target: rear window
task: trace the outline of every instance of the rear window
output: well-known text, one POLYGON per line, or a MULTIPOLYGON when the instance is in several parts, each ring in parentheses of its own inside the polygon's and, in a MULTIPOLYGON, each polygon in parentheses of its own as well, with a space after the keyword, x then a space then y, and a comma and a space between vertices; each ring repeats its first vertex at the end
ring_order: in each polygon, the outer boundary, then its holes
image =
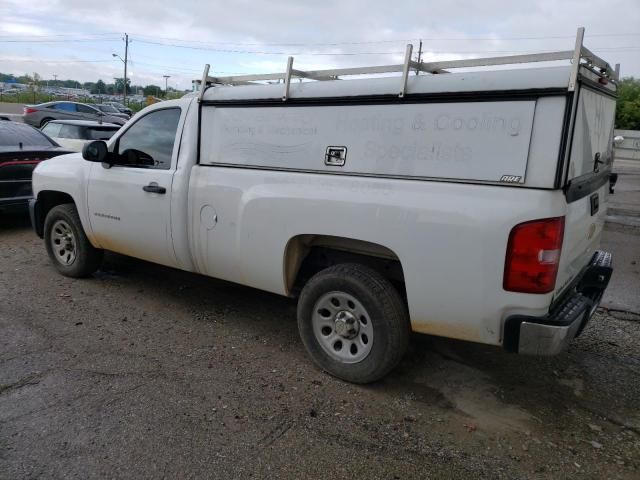
POLYGON ((119 129, 116 127, 90 127, 87 132, 88 139, 93 140, 106 140, 110 139, 113 135, 119 129))
POLYGON ((49 136, 54 138, 59 136, 59 133, 62 126, 62 124, 53 122, 48 122, 41 130, 43 131, 42 132, 49 136))
POLYGON ((58 138, 77 139, 85 139, 85 135, 84 128, 76 125, 68 125, 64 124, 61 128, 58 134, 58 138))
POLYGON ((0 146, 6 147, 9 146, 14 146, 18 147, 20 142, 25 146, 54 146, 55 144, 49 140, 46 136, 36 129, 27 125, 8 121, 0 121, 0 146))
POLYGON ((608 164, 612 163, 613 134, 616 104, 615 99, 585 87, 581 87, 579 95, 577 112, 575 124, 568 178, 570 179, 594 172, 596 168, 596 156, 603 163, 598 165, 602 168, 602 164, 608 164))

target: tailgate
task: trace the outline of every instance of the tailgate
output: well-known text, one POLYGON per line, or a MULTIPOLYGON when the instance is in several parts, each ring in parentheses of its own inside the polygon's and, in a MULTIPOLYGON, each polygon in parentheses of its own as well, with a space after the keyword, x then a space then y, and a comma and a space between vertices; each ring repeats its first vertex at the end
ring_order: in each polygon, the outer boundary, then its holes
POLYGON ((609 92, 603 88, 592 88, 581 84, 578 94, 573 132, 573 137, 568 144, 570 145, 569 163, 565 188, 567 204, 564 238, 555 290, 556 296, 565 290, 582 270, 586 267, 594 252, 598 249, 606 215, 609 191, 609 180, 613 159, 613 132, 616 106, 615 91, 609 92))

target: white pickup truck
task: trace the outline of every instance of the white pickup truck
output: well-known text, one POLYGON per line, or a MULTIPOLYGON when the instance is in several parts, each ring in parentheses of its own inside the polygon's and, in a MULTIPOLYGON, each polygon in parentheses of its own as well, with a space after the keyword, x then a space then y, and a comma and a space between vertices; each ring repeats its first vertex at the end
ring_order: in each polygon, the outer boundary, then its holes
POLYGON ((298 330, 311 357, 325 371, 351 382, 369 382, 381 378, 399 362, 407 347, 411 331, 500 346, 512 352, 547 355, 559 353, 583 329, 598 304, 612 272, 611 254, 597 250, 613 180, 611 171, 617 71, 582 46, 582 29, 574 51, 433 63, 414 63, 410 45, 403 65, 307 72, 293 69, 291 57, 284 73, 222 78, 209 77, 207 67, 198 93, 146 107, 109 140, 88 143, 82 153, 61 156, 39 164, 33 175, 32 222, 56 268, 65 276, 89 276, 100 267, 103 249, 288 296, 298 296, 298 330), (491 70, 472 67, 563 60, 570 65, 491 70), (338 77, 383 73, 391 76, 345 80, 338 77), (278 79, 278 84, 251 83, 278 79), (470 71, 450 73, 460 67, 470 71))

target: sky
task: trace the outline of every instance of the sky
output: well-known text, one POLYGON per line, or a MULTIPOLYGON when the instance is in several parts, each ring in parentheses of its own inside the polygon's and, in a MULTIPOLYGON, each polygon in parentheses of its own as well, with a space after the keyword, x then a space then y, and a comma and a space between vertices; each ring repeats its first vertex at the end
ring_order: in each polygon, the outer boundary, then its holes
POLYGON ((163 75, 169 75, 168 86, 179 89, 190 89, 192 79, 200 77, 205 63, 211 64, 213 75, 278 72, 285 70, 287 56, 294 55, 294 69, 315 69, 402 63, 406 43, 413 43, 415 53, 422 38, 422 59, 429 61, 573 49, 577 27, 586 27, 585 45, 611 64, 620 63, 623 76, 640 76, 640 0, 474 0, 268 0, 182 0, 178 1, 152 0, 0 0, 0 72, 18 75, 37 72, 43 79, 74 79, 82 82, 102 80, 108 83, 123 75, 123 62, 112 54, 124 55, 124 33, 130 38, 128 70, 132 83, 164 85, 163 75))

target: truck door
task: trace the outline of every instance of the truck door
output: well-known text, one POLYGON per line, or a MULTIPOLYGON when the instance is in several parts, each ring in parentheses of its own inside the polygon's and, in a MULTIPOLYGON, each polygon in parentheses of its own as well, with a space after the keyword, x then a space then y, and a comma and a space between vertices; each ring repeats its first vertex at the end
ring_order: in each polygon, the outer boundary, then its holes
POLYGON ((176 266, 176 259, 171 239, 171 228, 170 208, 173 176, 176 170, 179 139, 177 133, 182 109, 175 107, 152 111, 137 120, 111 144, 114 164, 109 168, 99 164, 92 164, 88 189, 88 211, 94 238, 101 248, 170 266, 176 266))

